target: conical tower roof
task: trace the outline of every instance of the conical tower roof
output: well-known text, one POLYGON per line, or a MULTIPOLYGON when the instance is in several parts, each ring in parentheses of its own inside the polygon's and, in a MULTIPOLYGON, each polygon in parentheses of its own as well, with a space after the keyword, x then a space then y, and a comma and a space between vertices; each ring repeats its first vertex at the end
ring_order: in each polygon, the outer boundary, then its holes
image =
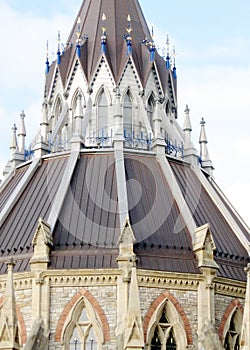
MULTIPOLYGON (((150 31, 147 24, 138 0, 84 0, 78 13, 68 39, 67 46, 64 53, 61 58, 59 69, 63 83, 65 84, 74 65, 77 58, 81 64, 88 82, 90 82, 97 69, 100 60, 102 55, 101 46, 101 39, 103 32, 103 26, 106 30, 105 33, 107 37, 106 42, 106 51, 105 55, 113 75, 115 82, 118 83, 124 70, 129 57, 131 56, 143 87, 152 68, 153 60, 157 68, 162 86, 165 91, 168 79, 165 62, 156 51, 154 60, 150 59, 150 52, 148 46, 142 43, 142 41, 148 41, 153 42, 150 31), (127 44, 124 36, 126 35, 128 26, 128 15, 131 29, 132 45, 132 50, 130 54, 127 53, 127 44), (78 58, 76 47, 78 41, 81 48, 81 56, 78 58)), ((49 90, 54 72, 57 62, 53 62, 47 78, 47 89, 49 90)))

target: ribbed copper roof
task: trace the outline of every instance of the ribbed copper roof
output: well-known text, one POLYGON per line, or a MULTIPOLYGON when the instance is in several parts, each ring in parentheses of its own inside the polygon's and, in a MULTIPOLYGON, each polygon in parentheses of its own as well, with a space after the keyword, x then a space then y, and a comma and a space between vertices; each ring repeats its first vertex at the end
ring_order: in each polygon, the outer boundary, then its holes
MULTIPOLYGON (((116 259, 119 253, 117 242, 120 234, 120 225, 118 203, 116 168, 113 152, 101 153, 90 152, 82 154, 77 162, 53 232, 54 245, 51 252, 50 269, 91 268, 117 268, 116 259)), ((155 156, 126 152, 124 162, 126 177, 130 221, 136 240, 134 250, 138 259, 138 267, 144 269, 189 273, 200 273, 193 250, 191 235, 170 187, 155 156)), ((53 202, 70 157, 66 155, 62 157, 55 156, 44 159, 21 193, 16 203, 4 222, 0 223, 0 273, 5 273, 6 269, 4 263, 11 255, 18 261, 14 271, 24 271, 30 268, 28 262, 33 253, 32 240, 36 230, 39 217, 47 221, 51 211, 53 202)), ((216 246, 215 259, 219 266, 219 276, 237 280, 246 280, 244 269, 248 262, 248 253, 233 230, 228 223, 208 192, 200 182, 190 166, 169 160, 171 167, 197 227, 209 222, 216 246)), ((26 168, 18 170, 13 178, 0 194, 0 201, 4 208, 6 195, 21 181, 26 168)), ((249 233, 232 212, 231 215, 246 237, 250 239, 249 233)))

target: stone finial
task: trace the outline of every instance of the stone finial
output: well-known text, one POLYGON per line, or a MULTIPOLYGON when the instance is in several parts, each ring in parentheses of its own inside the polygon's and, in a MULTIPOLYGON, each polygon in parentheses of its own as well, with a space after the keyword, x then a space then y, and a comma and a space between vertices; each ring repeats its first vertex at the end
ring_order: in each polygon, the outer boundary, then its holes
POLYGON ((207 146, 208 140, 207 142, 207 137, 205 127, 205 123, 206 125, 204 118, 202 118, 201 123, 201 129, 199 141, 200 145, 200 154, 201 164, 202 168, 203 168, 208 171, 208 172, 212 177, 214 167, 210 158, 207 146))
POLYGON ((1 311, 0 324, 0 349, 16 350, 20 349, 19 339, 20 339, 17 320, 16 311, 16 305, 14 288, 13 277, 13 270, 15 263, 12 258, 7 264, 8 268, 8 273, 6 287, 5 296, 3 306, 1 311))
POLYGON ((218 266, 214 259, 213 253, 216 248, 210 228, 210 224, 206 224, 197 228, 195 231, 194 235, 193 250, 196 254, 198 259, 198 266, 201 267, 218 268, 218 266))
POLYGON ((49 262, 50 261, 49 256, 50 250, 53 245, 53 238, 52 238, 50 225, 40 218, 38 224, 38 226, 32 241, 32 244, 34 248, 34 253, 30 261, 30 263, 32 267, 32 269, 46 269, 49 262))
POLYGON ((187 104, 184 113, 186 114, 185 115, 183 127, 184 145, 184 159, 188 161, 192 164, 197 165, 198 163, 198 153, 193 144, 191 139, 191 135, 192 129, 190 117, 190 110, 187 104))
POLYGON ((122 228, 120 237, 118 241, 118 244, 123 245, 127 245, 135 243, 136 240, 135 239, 133 231, 131 226, 130 221, 128 217, 127 216, 124 222, 122 228))
POLYGON ((191 132, 192 130, 191 122, 190 117, 190 110, 188 106, 187 104, 184 112, 185 113, 185 117, 183 127, 183 131, 186 132, 191 132))
POLYGON ((48 118, 48 103, 46 98, 45 98, 42 105, 42 116, 40 124, 41 130, 41 141, 47 143, 48 125, 49 125, 48 118))
POLYGON ((12 158, 16 152, 18 148, 17 135, 17 128, 15 123, 12 128, 13 133, 12 134, 12 138, 10 147, 11 153, 12 158))
POLYGON ((25 145, 25 140, 26 134, 25 121, 24 123, 25 114, 23 110, 20 115, 20 121, 18 134, 19 140, 19 151, 20 153, 24 153, 25 145))

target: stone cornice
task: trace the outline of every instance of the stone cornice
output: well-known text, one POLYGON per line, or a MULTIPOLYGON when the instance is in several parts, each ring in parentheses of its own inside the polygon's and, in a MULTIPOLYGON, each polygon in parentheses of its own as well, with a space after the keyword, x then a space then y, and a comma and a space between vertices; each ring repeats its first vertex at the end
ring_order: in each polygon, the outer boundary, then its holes
MULTIPOLYGON (((32 288, 32 283, 38 279, 42 281, 49 280, 51 286, 74 286, 78 287, 91 286, 116 286, 118 277, 120 273, 119 269, 101 269, 97 270, 94 269, 90 270, 49 270, 38 273, 29 272, 15 273, 14 276, 14 286, 15 290, 27 290, 32 288)), ((202 280, 202 275, 165 272, 141 270, 137 270, 138 286, 143 288, 151 288, 185 290, 197 290, 199 284, 202 280)), ((236 298, 245 298, 246 288, 246 282, 231 280, 219 277, 215 277, 214 281, 216 294, 228 296, 236 298)), ((0 293, 5 291, 7 275, 0 275, 0 293)))

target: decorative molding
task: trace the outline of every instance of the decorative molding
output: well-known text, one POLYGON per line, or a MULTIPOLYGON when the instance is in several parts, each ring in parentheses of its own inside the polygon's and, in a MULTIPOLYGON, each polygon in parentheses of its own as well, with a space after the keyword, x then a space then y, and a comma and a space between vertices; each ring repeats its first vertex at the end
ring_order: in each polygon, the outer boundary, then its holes
POLYGON ((145 271, 141 272, 139 270, 138 275, 138 281, 139 287, 165 288, 171 289, 192 290, 197 290, 199 283, 201 279, 200 275, 190 275, 188 276, 183 274, 173 273, 158 273, 154 271, 145 273, 145 271))
POLYGON ((215 293, 217 294, 229 296, 237 298, 241 298, 243 299, 245 298, 246 290, 246 283, 238 281, 239 282, 223 281, 218 281, 217 277, 216 279, 215 286, 215 293))

